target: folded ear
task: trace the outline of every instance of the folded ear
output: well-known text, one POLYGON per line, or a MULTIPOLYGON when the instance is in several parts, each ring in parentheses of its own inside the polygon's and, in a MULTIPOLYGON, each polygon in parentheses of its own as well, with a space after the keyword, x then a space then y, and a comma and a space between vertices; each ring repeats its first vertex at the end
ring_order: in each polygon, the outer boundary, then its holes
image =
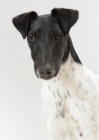
POLYGON ((17 30, 21 33, 22 37, 25 39, 27 35, 29 30, 30 24, 32 20, 37 18, 37 13, 33 11, 27 13, 25 13, 17 16, 12 19, 12 21, 17 30))
POLYGON ((70 29, 77 21, 79 16, 79 12, 77 10, 69 9, 59 8, 55 8, 51 11, 51 15, 56 18, 62 29, 66 34, 68 34, 70 29))

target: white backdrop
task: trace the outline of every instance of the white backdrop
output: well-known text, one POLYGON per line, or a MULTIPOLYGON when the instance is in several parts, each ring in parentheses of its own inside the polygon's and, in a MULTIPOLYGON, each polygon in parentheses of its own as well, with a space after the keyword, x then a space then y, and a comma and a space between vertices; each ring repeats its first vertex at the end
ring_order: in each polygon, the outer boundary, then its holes
POLYGON ((99 74, 99 43, 99 0, 59 0, 61 1, 55 0, 15 0, 1 0, 0 3, 0 140, 46 140, 47 138, 45 127, 42 121, 40 113, 40 96, 41 80, 37 79, 34 72, 33 66, 33 62, 30 56, 30 51, 27 44, 27 41, 22 39, 20 33, 16 30, 12 24, 12 18, 17 15, 26 12, 34 10, 40 15, 50 13, 51 9, 55 7, 60 7, 78 9, 80 13, 79 16, 79 20, 76 25, 72 28, 70 33, 76 50, 80 58, 85 65, 94 72, 99 74))

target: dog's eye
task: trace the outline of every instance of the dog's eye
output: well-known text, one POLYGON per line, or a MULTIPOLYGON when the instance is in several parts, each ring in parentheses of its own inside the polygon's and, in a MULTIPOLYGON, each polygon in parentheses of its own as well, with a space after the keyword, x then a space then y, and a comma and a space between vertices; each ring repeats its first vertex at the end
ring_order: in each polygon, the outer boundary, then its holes
POLYGON ((60 34, 55 34, 54 37, 55 42, 56 41, 60 38, 60 34))
POLYGON ((37 36, 32 36, 30 39, 30 41, 34 43, 35 42, 37 42, 37 36))

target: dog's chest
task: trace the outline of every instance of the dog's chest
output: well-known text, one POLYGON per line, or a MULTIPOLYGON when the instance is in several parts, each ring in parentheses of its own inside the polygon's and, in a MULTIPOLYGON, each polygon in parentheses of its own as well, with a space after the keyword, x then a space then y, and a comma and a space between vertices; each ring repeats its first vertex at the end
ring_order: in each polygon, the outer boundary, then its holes
POLYGON ((47 82, 44 81, 42 88, 42 94, 41 92, 42 102, 42 112, 43 118, 47 126, 50 139, 55 140, 83 140, 81 139, 90 140, 99 140, 99 89, 98 91, 99 82, 98 78, 94 77, 90 71, 86 71, 86 69, 83 70, 81 77, 79 77, 80 71, 81 73, 80 68, 76 71, 74 66, 72 70, 73 71, 71 75, 72 79, 69 76, 67 70, 66 73, 64 68, 60 71, 57 77, 47 82), (79 72, 78 76, 74 74, 76 73, 79 72))

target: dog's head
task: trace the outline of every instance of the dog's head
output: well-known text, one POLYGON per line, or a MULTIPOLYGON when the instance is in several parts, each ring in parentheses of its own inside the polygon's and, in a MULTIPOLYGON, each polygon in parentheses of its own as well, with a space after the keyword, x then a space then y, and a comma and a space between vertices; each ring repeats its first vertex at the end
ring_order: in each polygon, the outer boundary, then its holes
POLYGON ((67 49, 67 39, 66 39, 70 29, 76 22, 78 19, 78 12, 77 10, 67 9, 61 8, 63 9, 57 8, 56 8, 51 11, 51 14, 46 15, 38 16, 36 12, 32 11, 34 12, 25 13, 13 18, 13 23, 17 29, 21 34, 24 39, 27 37, 28 44, 30 48, 31 52, 31 55, 34 62, 34 67, 37 77, 45 79, 49 79, 56 76, 58 73, 65 54, 67 49))

